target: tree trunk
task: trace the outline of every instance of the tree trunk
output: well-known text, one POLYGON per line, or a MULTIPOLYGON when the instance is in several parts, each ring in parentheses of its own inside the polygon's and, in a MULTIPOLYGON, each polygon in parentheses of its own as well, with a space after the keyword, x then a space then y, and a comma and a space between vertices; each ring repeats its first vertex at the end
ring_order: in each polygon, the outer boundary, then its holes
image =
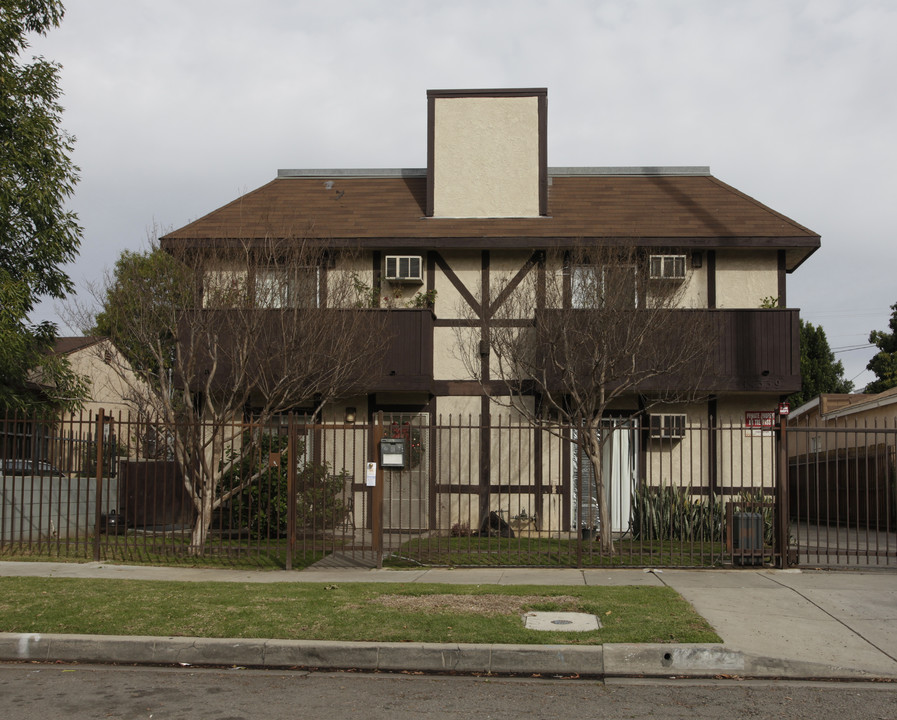
POLYGON ((192 556, 201 556, 204 551, 204 547, 208 537, 212 518, 213 502, 213 495, 204 488, 203 491, 196 504, 197 514, 194 524, 191 536, 191 542, 188 555, 192 556))
MULTIPOLYGON (((592 464, 593 476, 595 481, 598 509, 598 516, 600 527, 600 547, 603 554, 614 555, 614 550, 611 519, 608 505, 603 472, 603 451, 607 438, 600 435, 601 431, 599 425, 590 422, 584 448, 592 464)), ((613 430, 608 428, 605 432, 609 433, 613 430)))

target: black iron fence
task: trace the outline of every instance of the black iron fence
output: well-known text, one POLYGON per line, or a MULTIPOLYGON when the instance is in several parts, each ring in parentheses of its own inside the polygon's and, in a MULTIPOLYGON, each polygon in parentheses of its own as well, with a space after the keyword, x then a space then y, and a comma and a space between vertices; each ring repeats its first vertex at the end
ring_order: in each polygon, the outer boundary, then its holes
POLYGON ((709 567, 731 565, 851 564, 897 566, 895 467, 896 429, 785 428, 780 424, 701 425, 679 415, 651 420, 609 420, 601 426, 601 451, 594 461, 584 452, 580 428, 519 422, 498 413, 489 418, 376 414, 370 423, 325 424, 290 414, 262 424, 240 420, 226 425, 168 426, 131 417, 10 418, 0 422, 0 553, 145 562, 223 562, 277 568, 374 564, 406 565, 620 567, 709 567), (381 455, 382 440, 392 441, 389 456, 381 455))

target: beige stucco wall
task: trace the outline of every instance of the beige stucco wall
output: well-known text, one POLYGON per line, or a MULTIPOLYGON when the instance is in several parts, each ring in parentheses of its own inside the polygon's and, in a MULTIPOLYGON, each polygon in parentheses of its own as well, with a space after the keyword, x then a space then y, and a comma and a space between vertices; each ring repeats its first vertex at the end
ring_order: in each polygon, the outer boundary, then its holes
MULTIPOLYGON (((477 251, 442 251, 441 255, 458 279, 474 298, 479 298, 481 293, 481 253, 477 251)), ((460 318, 467 317, 469 312, 466 302, 460 293, 437 266, 434 288, 437 292, 436 305, 438 318, 460 318)))
POLYGON ((764 298, 775 298, 779 295, 778 282, 778 260, 776 251, 751 251, 719 250, 716 254, 716 302, 718 308, 759 308, 764 298))
POLYGON ((709 484, 708 460, 709 456, 709 435, 707 429, 707 403, 661 405, 651 408, 649 412, 653 414, 686 414, 686 436, 680 439, 668 438, 648 439, 645 449, 645 466, 643 470, 645 481, 650 486, 671 486, 684 489, 704 487, 709 484))
POLYGON ((73 371, 86 378, 89 384, 89 396, 83 406, 84 414, 95 415, 101 408, 109 416, 126 415, 136 407, 131 400, 143 386, 119 351, 107 341, 100 342, 69 354, 67 358, 73 371))
POLYGON ((686 308, 706 308, 708 303, 707 292, 707 263, 705 257, 699 269, 692 267, 691 253, 686 253, 686 277, 681 289, 681 293, 678 299, 678 306, 686 308))
POLYGON ((434 108, 434 215, 438 217, 530 217, 539 215, 539 130, 538 99, 534 97, 465 98, 436 98, 434 108))
POLYGON ((778 396, 772 395, 719 397, 717 404, 720 429, 718 445, 718 475, 720 487, 765 488, 769 490, 773 489, 777 461, 775 436, 773 432, 745 428, 745 411, 772 411, 778 406, 778 396))

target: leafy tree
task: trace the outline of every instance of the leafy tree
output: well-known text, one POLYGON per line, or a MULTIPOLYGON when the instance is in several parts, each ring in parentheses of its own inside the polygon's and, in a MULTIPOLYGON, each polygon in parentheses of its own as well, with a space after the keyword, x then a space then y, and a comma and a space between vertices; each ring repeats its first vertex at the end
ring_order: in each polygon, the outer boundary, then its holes
POLYGON ((4 310, 0 330, 0 409, 31 410, 39 406, 76 405, 81 388, 62 359, 48 355, 57 328, 51 323, 30 324, 28 317, 41 297, 63 298, 73 287, 62 266, 76 257, 82 233, 75 214, 64 207, 78 179, 78 169, 70 159, 74 138, 59 128, 62 108, 59 104, 58 65, 36 57, 30 64, 20 62, 20 56, 28 47, 28 33, 43 34, 60 23, 65 10, 58 0, 5 0, 0 7, 0 293, 4 310), (34 385, 48 392, 35 394, 34 385))
POLYGON ((177 322, 176 314, 192 305, 194 294, 194 284, 187 268, 152 241, 146 251, 124 250, 117 261, 111 274, 97 293, 102 304, 102 310, 95 315, 90 334, 114 339, 115 345, 142 379, 158 387, 160 381, 157 373, 170 371, 175 357, 175 329, 177 322), (158 338, 160 344, 156 350, 146 342, 147 338, 158 338), (134 327, 139 317, 142 326, 134 327))
POLYGON ((869 342, 879 347, 879 352, 867 363, 867 369, 875 373, 877 379, 866 386, 866 393, 879 393, 891 388, 897 386, 897 303, 891 306, 892 313, 889 323, 890 332, 874 330, 870 333, 869 342))
POLYGON ((841 361, 836 361, 823 328, 800 319, 800 366, 802 383, 801 390, 788 398, 791 405, 797 407, 822 393, 850 393, 853 389, 853 383, 844 378, 844 368, 841 361))
MULTIPOLYGON (((244 442, 244 419, 250 410, 254 425, 265 428, 273 416, 297 407, 312 407, 314 419, 331 400, 364 392, 382 370, 377 361, 387 344, 386 310, 359 309, 351 275, 327 264, 339 262, 325 240, 294 239, 234 242, 225 247, 201 252, 176 245, 161 251, 156 243, 143 253, 125 252, 103 284, 94 288, 99 312, 79 323, 107 336, 132 365, 110 365, 127 387, 128 401, 166 437, 195 509, 191 553, 202 554, 215 513, 239 496, 259 482, 274 482, 275 473, 252 457, 256 444, 244 442)), ((276 510, 264 506, 265 517, 252 520, 256 532, 280 522, 276 510)), ((342 249, 339 259, 354 268, 350 251, 342 249)), ((302 470, 329 478, 321 467, 302 470)))

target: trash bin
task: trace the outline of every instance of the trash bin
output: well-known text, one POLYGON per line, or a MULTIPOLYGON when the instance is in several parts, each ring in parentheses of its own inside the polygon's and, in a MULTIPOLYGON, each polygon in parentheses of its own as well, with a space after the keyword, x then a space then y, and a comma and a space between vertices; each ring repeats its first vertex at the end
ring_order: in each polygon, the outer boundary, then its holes
POLYGON ((761 513, 747 512, 735 512, 733 516, 733 562, 740 565, 761 565, 763 560, 763 517, 761 513))

